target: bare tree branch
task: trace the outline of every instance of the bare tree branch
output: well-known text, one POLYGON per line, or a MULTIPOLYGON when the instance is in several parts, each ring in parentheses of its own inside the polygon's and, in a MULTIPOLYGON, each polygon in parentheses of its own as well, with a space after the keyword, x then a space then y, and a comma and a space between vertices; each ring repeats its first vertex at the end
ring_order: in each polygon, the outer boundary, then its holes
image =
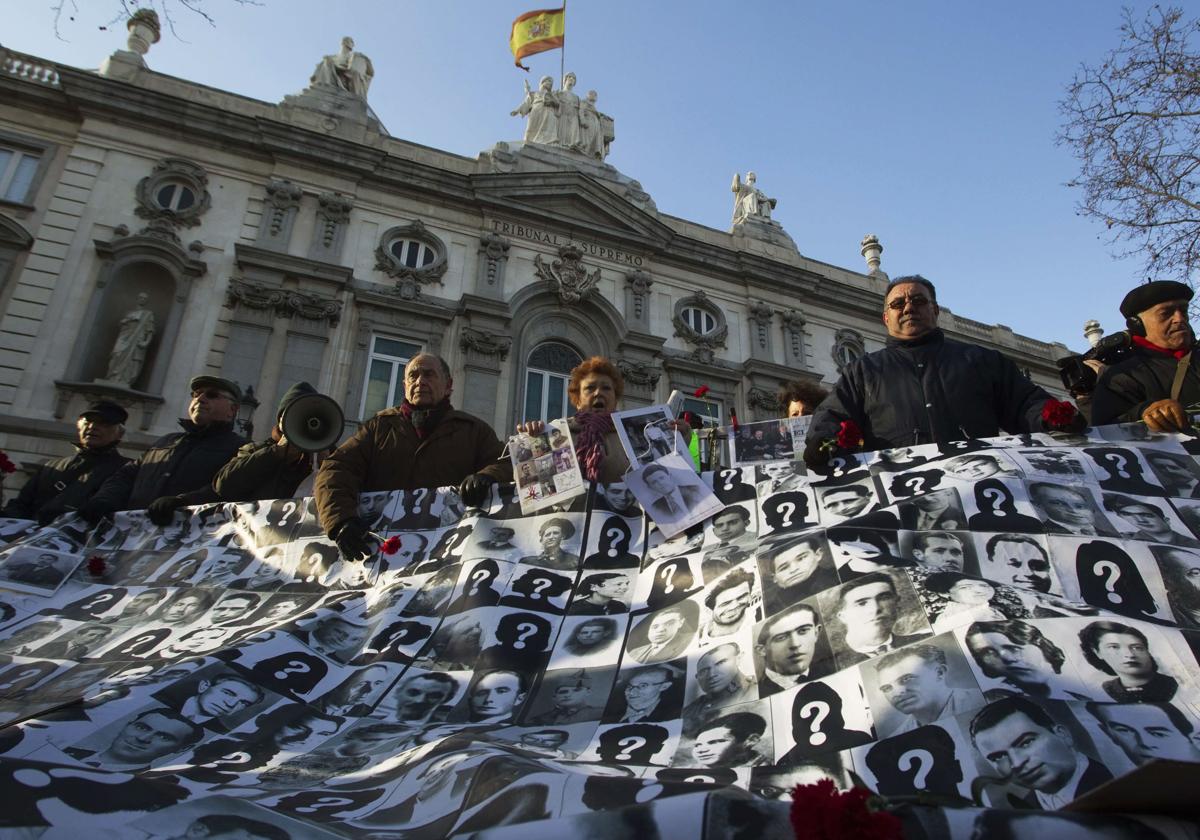
MULTIPOLYGON (((177 10, 182 9, 211 25, 216 26, 216 20, 209 10, 215 3, 230 2, 240 6, 264 6, 264 0, 214 0, 182 0, 112 0, 112 4, 105 13, 107 21, 97 26, 101 29, 113 28, 115 24, 127 20, 139 9, 149 9, 158 13, 174 37, 180 41, 184 41, 177 28, 177 10)), ((80 14, 77 0, 52 0, 50 7, 53 14, 54 35, 60 40, 68 41, 63 35, 64 21, 74 23, 80 14)), ((96 3, 87 11, 94 12, 96 3)))
POLYGON ((1155 7, 1138 20, 1129 9, 1124 10, 1120 44, 1097 66, 1081 65, 1059 106, 1065 121, 1056 140, 1072 149, 1080 163, 1080 174, 1068 184, 1081 190, 1079 214, 1101 220, 1111 233, 1110 244, 1122 246, 1121 256, 1140 256, 1153 276, 1193 282, 1200 262, 1200 110, 1200 20, 1186 20, 1181 9, 1155 7))

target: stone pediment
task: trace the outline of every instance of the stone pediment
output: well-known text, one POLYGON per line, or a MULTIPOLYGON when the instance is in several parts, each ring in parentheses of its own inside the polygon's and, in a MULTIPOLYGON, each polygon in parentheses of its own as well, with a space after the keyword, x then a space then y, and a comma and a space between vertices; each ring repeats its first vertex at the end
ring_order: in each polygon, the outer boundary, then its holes
POLYGON ((530 223, 543 223, 550 229, 580 227, 595 235, 634 241, 644 248, 665 248, 675 233, 657 218, 593 179, 578 172, 544 173, 479 174, 471 177, 477 200, 494 215, 518 218, 530 223))

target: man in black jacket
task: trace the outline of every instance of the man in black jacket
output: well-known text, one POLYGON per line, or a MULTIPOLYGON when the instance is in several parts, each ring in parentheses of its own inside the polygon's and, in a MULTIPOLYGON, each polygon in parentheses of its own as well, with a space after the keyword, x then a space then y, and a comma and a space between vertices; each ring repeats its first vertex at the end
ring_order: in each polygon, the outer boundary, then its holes
POLYGON ((161 437, 139 460, 125 465, 106 481, 96 494, 77 511, 90 523, 95 524, 119 510, 146 509, 151 520, 158 525, 167 525, 179 507, 218 501, 211 485, 216 472, 227 463, 245 441, 233 431, 233 424, 241 399, 241 391, 235 383, 217 377, 199 376, 190 381, 191 396, 188 419, 179 420, 184 431, 161 437))
POLYGON ((77 509, 111 476, 131 459, 119 454, 117 448, 124 433, 124 424, 128 416, 126 410, 114 402, 103 400, 91 405, 80 414, 77 422, 78 438, 76 454, 45 462, 32 476, 14 499, 10 500, 3 510, 3 516, 24 519, 35 519, 41 524, 46 524, 61 515, 77 509))
POLYGON ((1092 420, 1095 425, 1143 421, 1152 431, 1171 432, 1188 430, 1191 426, 1185 407, 1200 403, 1200 364, 1190 359, 1195 339, 1188 320, 1188 307, 1194 292, 1187 285, 1173 281, 1154 281, 1137 287, 1126 295, 1120 306, 1134 346, 1129 357, 1103 370, 1093 394, 1092 420))
POLYGON ((290 387, 279 403, 276 422, 271 431, 271 438, 261 443, 249 443, 241 447, 234 458, 217 473, 212 486, 221 500, 235 502, 287 498, 293 497, 297 489, 312 473, 314 466, 314 456, 289 443, 281 430, 282 417, 290 405, 301 397, 319 393, 308 382, 300 382, 290 387))
POLYGON ((1022 433, 1082 428, 1082 419, 1070 406, 1064 407, 1073 417, 1050 424, 1043 422, 1043 411, 1051 396, 1024 376, 1012 361, 996 351, 947 338, 937 326, 939 309, 933 284, 917 274, 892 280, 886 291, 883 318, 889 334, 886 347, 848 363, 832 394, 818 407, 808 433, 804 460, 811 470, 824 472, 837 447, 825 444, 837 439, 843 422, 852 421, 861 433, 862 449, 871 450, 996 436, 1002 431, 1022 433))

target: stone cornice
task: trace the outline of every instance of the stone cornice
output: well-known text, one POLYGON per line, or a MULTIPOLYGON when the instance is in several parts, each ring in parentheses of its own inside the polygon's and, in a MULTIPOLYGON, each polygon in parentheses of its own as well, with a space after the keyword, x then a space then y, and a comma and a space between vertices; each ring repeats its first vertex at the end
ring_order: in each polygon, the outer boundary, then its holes
MULTIPOLYGON (((818 262, 805 258, 802 265, 780 262, 755 254, 696 239, 630 204, 608 188, 579 172, 469 175, 390 153, 388 149, 312 131, 269 115, 281 114, 273 104, 235 96, 229 99, 246 102, 245 113, 221 107, 221 92, 180 80, 172 80, 196 89, 195 97, 185 97, 58 64, 60 88, 0 76, 0 100, 25 109, 134 126, 194 144, 205 143, 250 160, 311 166, 358 181, 359 187, 395 195, 416 196, 465 213, 499 212, 600 235, 636 247, 656 260, 655 276, 667 280, 666 266, 713 277, 775 306, 801 306, 811 311, 818 308, 868 320, 878 319, 883 299, 869 276, 831 266, 837 275, 847 275, 847 282, 820 274, 818 262), (572 222, 561 215, 562 206, 546 199, 584 195, 600 217, 572 222)), ((1021 365, 1054 376, 1053 358, 1062 351, 1056 346, 1011 333, 985 336, 947 324, 950 335, 1001 351, 1021 365)))
POLYGON ((243 270, 250 269, 277 273, 286 276, 315 280, 330 284, 340 289, 349 285, 353 280, 353 269, 344 266, 336 265, 254 246, 239 242, 234 245, 237 265, 243 270))

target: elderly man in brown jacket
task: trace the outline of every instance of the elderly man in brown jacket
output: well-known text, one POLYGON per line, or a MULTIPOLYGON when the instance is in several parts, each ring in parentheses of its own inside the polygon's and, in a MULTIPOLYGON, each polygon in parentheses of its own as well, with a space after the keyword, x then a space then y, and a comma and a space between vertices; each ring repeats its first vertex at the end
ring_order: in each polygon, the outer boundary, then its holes
POLYGON ((478 418, 450 407, 449 398, 453 385, 447 362, 433 354, 420 354, 409 362, 404 371, 404 400, 399 406, 379 412, 322 463, 315 484, 315 499, 322 526, 347 560, 364 560, 378 550, 366 524, 357 515, 359 494, 364 492, 457 486, 465 504, 478 505, 484 500, 492 483, 512 481, 510 461, 502 457, 503 446, 491 427, 478 418))

